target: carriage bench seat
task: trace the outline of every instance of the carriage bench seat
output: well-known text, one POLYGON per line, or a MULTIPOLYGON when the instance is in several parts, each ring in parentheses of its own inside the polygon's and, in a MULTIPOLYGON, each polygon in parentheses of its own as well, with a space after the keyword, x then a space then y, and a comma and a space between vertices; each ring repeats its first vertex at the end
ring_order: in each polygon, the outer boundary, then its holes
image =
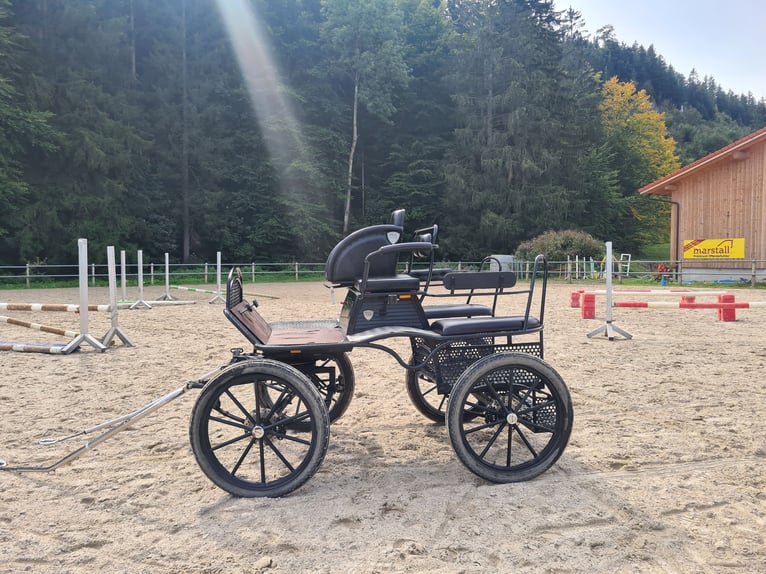
POLYGON ((401 273, 397 275, 368 277, 365 279, 359 279, 354 283, 358 292, 401 292, 416 291, 420 288, 420 283, 419 279, 410 275, 401 273))
POLYGON ((526 317, 522 315, 518 316, 477 318, 464 318, 446 319, 435 321, 430 328, 435 332, 445 336, 515 332, 520 333, 535 332, 541 329, 542 325, 538 319, 532 316, 526 317))

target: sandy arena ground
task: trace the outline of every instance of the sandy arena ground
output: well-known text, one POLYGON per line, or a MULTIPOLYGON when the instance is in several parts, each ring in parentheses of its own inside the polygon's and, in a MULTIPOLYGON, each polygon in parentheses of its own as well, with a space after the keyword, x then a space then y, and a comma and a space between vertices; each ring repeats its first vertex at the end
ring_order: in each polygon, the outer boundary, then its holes
MULTIPOLYGON (((1 572, 138 573, 349 573, 408 572, 470 573, 621 572, 736 573, 766 572, 766 392, 762 379, 766 362, 766 309, 739 310, 736 322, 716 321, 716 310, 614 309, 615 324, 634 335, 632 340, 585 337, 605 321, 604 299, 597 301, 597 320, 584 320, 568 303, 573 286, 561 284, 550 287, 546 317, 546 358, 568 383, 574 403, 574 427, 568 448, 553 469, 529 483, 487 485, 462 466, 451 448, 446 430, 422 417, 408 401, 402 369, 384 352, 356 349, 351 355, 358 386, 348 413, 332 426, 329 451, 319 472, 304 486, 283 499, 236 499, 214 486, 199 470, 188 442, 188 422, 198 390, 190 392, 56 472, 32 474, 0 473, 1 572)), ((120 325, 137 347, 117 346, 101 354, 88 348, 68 356, 0 352, 0 457, 10 464, 48 464, 84 443, 80 439, 46 448, 36 443, 41 437, 68 434, 132 410, 227 362, 230 348, 248 343, 223 316, 221 304, 208 304, 211 294, 173 292, 194 305, 119 312, 120 325)), ((280 299, 260 298, 260 311, 269 320, 337 318, 339 310, 320 283, 303 284, 256 284, 247 289, 280 299)), ((78 303, 75 288, 43 291, 0 291, 1 301, 78 303)), ((66 342, 63 338, 0 323, 0 340, 66 342)), ((1 312, 18 318, 77 329, 79 319, 74 314, 1 312)), ((109 328, 107 313, 90 313, 91 333, 100 338, 109 328)), ((737 301, 766 300, 764 291, 737 290, 737 301)), ((93 289, 90 303, 108 303, 106 289, 93 289)), ((145 299, 158 298, 164 287, 146 287, 145 299)))

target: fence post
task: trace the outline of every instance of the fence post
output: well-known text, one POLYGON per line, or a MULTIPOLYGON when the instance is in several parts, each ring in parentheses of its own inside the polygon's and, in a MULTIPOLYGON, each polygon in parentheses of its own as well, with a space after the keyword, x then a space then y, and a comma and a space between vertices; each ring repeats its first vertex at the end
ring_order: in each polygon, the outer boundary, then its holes
POLYGON ((91 285, 94 286, 95 286, 95 263, 92 263, 91 266, 91 285))
POLYGON ((30 286, 30 265, 28 262, 26 265, 26 287, 29 288, 30 286))
POLYGON ((152 262, 150 262, 150 285, 154 285, 154 263, 152 262))
POLYGON ((296 283, 299 279, 299 271, 298 262, 296 261, 294 262, 295 268, 294 266, 295 279, 296 283))
POLYGON ((208 263, 206 262, 204 266, 204 283, 207 284, 208 280, 208 263))
POLYGON ((255 264, 254 261, 251 265, 251 271, 252 279, 252 283, 255 283, 256 280, 255 275, 255 264))

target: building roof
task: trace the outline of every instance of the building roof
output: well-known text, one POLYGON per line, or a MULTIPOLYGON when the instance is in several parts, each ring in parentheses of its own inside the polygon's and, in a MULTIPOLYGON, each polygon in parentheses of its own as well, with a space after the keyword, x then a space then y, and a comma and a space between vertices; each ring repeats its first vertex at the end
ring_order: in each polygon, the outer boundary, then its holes
POLYGON ((741 152, 749 146, 760 140, 766 140, 766 127, 759 130, 732 143, 652 183, 639 189, 638 193, 643 195, 647 194, 668 195, 672 190, 672 184, 681 179, 698 170, 708 166, 727 157, 734 156, 737 152, 741 152))

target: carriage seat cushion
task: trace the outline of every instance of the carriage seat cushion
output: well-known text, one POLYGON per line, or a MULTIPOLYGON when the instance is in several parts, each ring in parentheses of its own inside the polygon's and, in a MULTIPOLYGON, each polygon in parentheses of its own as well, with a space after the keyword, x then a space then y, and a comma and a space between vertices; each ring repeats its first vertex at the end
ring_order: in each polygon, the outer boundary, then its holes
POLYGON ((468 317, 491 316, 492 312, 491 308, 487 306, 479 304, 447 304, 443 305, 429 305, 422 308, 427 319, 440 319, 451 318, 468 317))
MULTIPOLYGON (((417 278, 407 274, 396 274, 391 276, 368 277, 366 285, 366 291, 371 292, 394 292, 417 291, 421 283, 417 278)), ((362 290, 362 279, 356 281, 355 287, 360 291, 362 290)))
POLYGON ((526 329, 524 325, 525 317, 521 316, 477 318, 466 318, 444 319, 436 321, 431 325, 432 330, 445 336, 462 335, 467 335, 481 333, 506 332, 515 331, 535 330, 541 327, 540 321, 536 318, 531 316, 527 318, 526 329))

